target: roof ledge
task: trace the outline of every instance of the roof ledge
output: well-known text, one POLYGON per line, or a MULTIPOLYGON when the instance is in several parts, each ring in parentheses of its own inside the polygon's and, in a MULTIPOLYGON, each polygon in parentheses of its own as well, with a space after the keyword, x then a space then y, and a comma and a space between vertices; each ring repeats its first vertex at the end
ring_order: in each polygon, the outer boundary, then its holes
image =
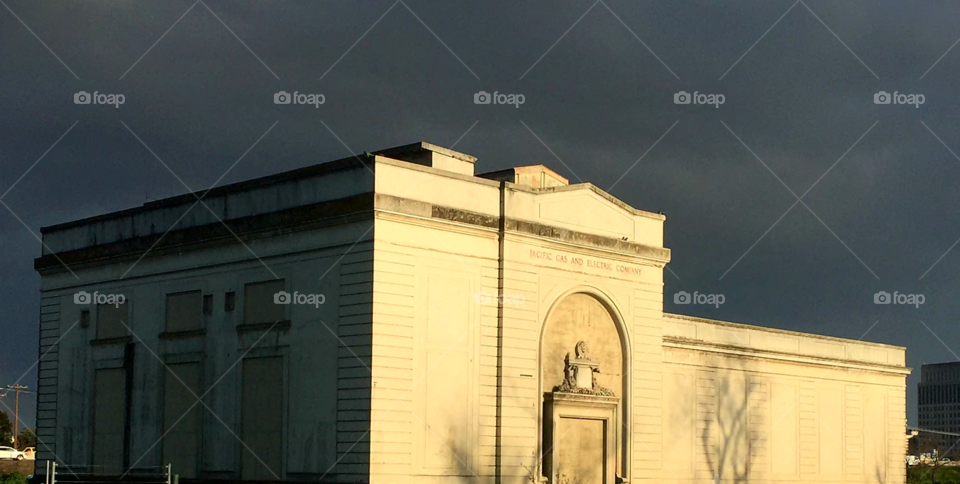
POLYGON ((426 142, 422 141, 415 143, 378 151, 374 154, 448 171, 465 175, 474 176, 474 168, 477 158, 473 156, 426 142))
POLYGON ((541 164, 536 165, 522 166, 477 175, 480 177, 500 181, 504 181, 535 189, 564 186, 569 185, 569 180, 551 169, 541 164))

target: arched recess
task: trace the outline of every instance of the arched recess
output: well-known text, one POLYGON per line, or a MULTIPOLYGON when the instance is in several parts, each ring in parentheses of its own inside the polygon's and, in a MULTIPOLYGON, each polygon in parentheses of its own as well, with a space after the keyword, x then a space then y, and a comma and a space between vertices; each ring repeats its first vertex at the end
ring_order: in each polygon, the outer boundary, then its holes
POLYGON ((542 463, 544 451, 544 397, 563 381, 564 358, 569 354, 574 357, 574 347, 578 341, 587 341, 590 346, 590 358, 601 364, 597 382, 602 385, 613 390, 620 399, 617 415, 620 421, 617 431, 617 475, 629 480, 631 471, 632 439, 629 438, 632 412, 632 355, 630 338, 624 318, 611 297, 599 288, 592 286, 576 286, 560 294, 549 307, 541 325, 538 348, 538 457, 542 463))

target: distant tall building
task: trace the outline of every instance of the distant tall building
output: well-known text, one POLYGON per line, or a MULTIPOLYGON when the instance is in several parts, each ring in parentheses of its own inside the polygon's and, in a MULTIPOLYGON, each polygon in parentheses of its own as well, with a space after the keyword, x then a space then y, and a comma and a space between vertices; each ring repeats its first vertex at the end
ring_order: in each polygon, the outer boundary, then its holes
MULTIPOLYGON (((960 362, 921 365, 921 381, 918 386, 918 417, 920 429, 960 434, 960 362)), ((936 434, 921 431, 922 444, 921 452, 929 452, 935 446, 939 448, 941 455, 952 456, 960 456, 960 437, 948 435, 936 434)))

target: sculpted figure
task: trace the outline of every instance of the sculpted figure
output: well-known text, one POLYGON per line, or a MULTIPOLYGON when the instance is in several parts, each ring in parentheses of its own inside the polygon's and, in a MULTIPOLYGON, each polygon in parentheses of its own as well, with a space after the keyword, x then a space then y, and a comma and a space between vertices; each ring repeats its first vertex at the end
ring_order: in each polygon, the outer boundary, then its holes
POLYGON ((590 395, 609 396, 614 396, 613 391, 598 384, 596 376, 599 372, 599 368, 597 364, 589 359, 589 347, 587 341, 579 341, 575 346, 575 357, 573 360, 568 352, 565 358, 564 379, 560 385, 554 388, 554 392, 560 392, 590 395), (579 376, 581 371, 588 371, 590 375, 589 387, 582 385, 579 381, 579 376))
POLYGON ((575 345, 576 359, 589 359, 588 353, 589 349, 588 343, 585 341, 580 341, 575 345))

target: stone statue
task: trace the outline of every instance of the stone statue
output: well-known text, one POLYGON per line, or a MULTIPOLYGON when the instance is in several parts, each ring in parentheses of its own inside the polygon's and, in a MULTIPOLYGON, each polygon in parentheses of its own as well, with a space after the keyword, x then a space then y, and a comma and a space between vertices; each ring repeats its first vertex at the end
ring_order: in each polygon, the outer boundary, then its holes
POLYGON ((574 393, 587 395, 614 396, 613 390, 598 385, 595 374, 599 374, 599 364, 589 359, 589 347, 587 341, 579 341, 575 346, 575 356, 573 360, 568 352, 565 359, 564 380, 559 386, 554 388, 554 392, 574 393))

